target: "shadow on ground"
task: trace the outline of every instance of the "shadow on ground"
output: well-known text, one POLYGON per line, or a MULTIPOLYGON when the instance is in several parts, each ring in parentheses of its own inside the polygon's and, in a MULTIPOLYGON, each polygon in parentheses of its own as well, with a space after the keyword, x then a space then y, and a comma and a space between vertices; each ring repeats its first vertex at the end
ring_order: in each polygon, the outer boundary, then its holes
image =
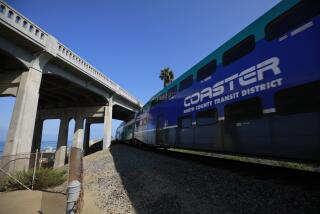
POLYGON ((177 155, 170 152, 155 151, 148 149, 140 149, 117 143, 110 148, 116 170, 119 174, 123 185, 137 213, 320 213, 320 198, 319 175, 315 174, 277 168, 247 164, 210 158, 201 158, 190 155, 177 155))
POLYGON ((58 193, 40 191, 22 190, 15 191, 4 193, 0 193, 0 213, 9 214, 13 213, 16 214, 42 213, 48 214, 52 214, 65 213, 66 211, 66 197, 64 194, 58 193))

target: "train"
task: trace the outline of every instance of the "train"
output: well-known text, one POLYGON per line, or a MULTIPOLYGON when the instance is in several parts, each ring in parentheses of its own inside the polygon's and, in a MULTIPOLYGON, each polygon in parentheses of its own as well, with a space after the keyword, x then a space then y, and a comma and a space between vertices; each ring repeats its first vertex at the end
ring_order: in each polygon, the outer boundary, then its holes
POLYGON ((286 0, 279 3, 252 23, 153 96, 131 120, 122 123, 116 130, 116 139, 120 141, 133 142, 150 146, 169 148, 179 148, 222 153, 304 161, 320 161, 320 155, 320 15, 320 1, 314 0, 286 0))

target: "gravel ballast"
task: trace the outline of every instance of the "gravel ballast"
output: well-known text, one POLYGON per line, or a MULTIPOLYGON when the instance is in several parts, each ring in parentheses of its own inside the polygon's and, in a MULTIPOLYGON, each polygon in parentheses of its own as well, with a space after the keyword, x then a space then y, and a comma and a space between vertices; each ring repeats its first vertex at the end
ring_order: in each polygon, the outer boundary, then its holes
POLYGON ((264 178, 229 168, 225 168, 186 159, 144 150, 121 144, 115 144, 108 150, 98 152, 84 158, 84 193, 88 192, 95 197, 95 204, 105 213, 320 213, 320 188, 310 187, 294 183, 286 183, 286 179, 279 180, 272 178, 264 178))

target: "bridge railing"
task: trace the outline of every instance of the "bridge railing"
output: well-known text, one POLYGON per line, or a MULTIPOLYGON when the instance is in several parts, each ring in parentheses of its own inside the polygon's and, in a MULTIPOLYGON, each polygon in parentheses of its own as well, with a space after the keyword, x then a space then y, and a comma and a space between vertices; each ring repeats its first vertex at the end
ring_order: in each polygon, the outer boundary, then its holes
POLYGON ((0 1, 0 18, 2 19, 10 25, 10 27, 13 27, 18 30, 22 33, 29 37, 29 39, 30 39, 39 44, 42 46, 46 46, 46 45, 48 34, 39 27, 33 23, 21 14, 19 13, 4 2, 0 1))
POLYGON ((84 73, 117 93, 121 96, 129 100, 136 105, 141 105, 137 98, 131 95, 125 90, 91 65, 60 42, 52 36, 33 23, 21 14, 4 2, 0 0, 0 20, 3 20, 8 27, 13 28, 17 30, 26 37, 30 40, 38 44, 52 55, 57 56, 69 63, 84 73))
POLYGON ((140 104, 137 98, 131 95, 125 90, 119 86, 119 85, 103 74, 91 65, 76 54, 69 49, 64 45, 63 44, 58 42, 58 55, 84 71, 90 76, 97 80, 103 84, 107 83, 107 87, 111 88, 112 90, 116 91, 122 96, 128 99, 132 102, 139 105, 140 104))

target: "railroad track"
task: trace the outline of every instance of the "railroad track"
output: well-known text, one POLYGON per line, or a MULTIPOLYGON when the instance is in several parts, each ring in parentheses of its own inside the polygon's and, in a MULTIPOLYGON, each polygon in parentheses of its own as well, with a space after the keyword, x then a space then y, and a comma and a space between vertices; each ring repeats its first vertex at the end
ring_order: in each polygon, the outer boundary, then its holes
POLYGON ((169 148, 166 149, 153 147, 139 146, 119 142, 121 144, 143 150, 148 152, 152 152, 158 154, 181 160, 199 163, 216 168, 234 172, 244 176, 252 176, 263 180, 268 179, 276 180, 278 183, 297 185, 308 189, 320 191, 320 182, 319 184, 320 176, 319 165, 312 163, 302 163, 290 161, 266 159, 258 157, 251 157, 205 152, 193 150, 169 148))

